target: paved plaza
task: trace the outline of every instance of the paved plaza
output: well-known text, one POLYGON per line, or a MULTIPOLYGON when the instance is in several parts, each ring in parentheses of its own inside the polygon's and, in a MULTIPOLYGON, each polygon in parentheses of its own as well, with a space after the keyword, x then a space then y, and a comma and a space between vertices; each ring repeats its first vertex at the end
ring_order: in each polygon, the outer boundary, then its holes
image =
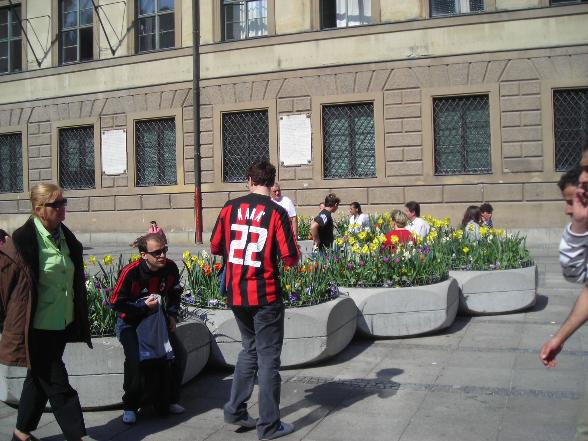
MULTIPOLYGON (((551 370, 544 368, 538 358, 539 348, 557 329, 570 311, 580 287, 565 282, 560 275, 556 247, 532 250, 539 269, 538 302, 532 310, 514 314, 479 317, 459 317, 448 330, 435 335, 402 339, 370 340, 357 338, 339 355, 317 366, 282 371, 282 419, 295 424, 296 431, 282 440, 323 441, 573 441, 575 429, 575 416, 583 398, 587 369, 588 343, 588 325, 570 338, 559 358, 559 367, 551 370)), ((140 414, 136 426, 126 426, 121 421, 119 409, 84 412, 89 436, 97 440, 163 440, 252 441, 257 439, 255 431, 242 431, 223 423, 222 406, 228 397, 232 374, 231 370, 210 366, 184 387, 181 403, 188 409, 184 415, 157 418, 149 411, 140 414)), ((16 410, 0 403, 0 441, 9 441, 16 418, 16 410)), ((45 413, 35 436, 45 440, 61 440, 60 431, 51 413, 45 413)), ((129 251, 128 247, 103 246, 85 251, 98 256, 129 251)), ((249 407, 252 416, 257 416, 257 397, 255 391, 249 407)), ((178 259, 184 247, 171 248, 170 257, 178 259)))

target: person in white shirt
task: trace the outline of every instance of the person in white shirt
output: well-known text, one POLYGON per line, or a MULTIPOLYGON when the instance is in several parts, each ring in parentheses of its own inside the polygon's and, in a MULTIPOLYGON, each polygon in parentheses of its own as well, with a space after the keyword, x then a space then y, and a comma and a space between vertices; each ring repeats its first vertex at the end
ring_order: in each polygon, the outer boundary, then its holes
POLYGON ((410 223, 407 227, 407 229, 415 234, 418 234, 423 240, 427 236, 430 230, 430 227, 428 223, 420 217, 420 204, 414 201, 410 201, 405 204, 404 211, 410 222, 410 223))
POLYGON ((282 196, 280 185, 276 181, 271 189, 271 194, 272 200, 285 209, 288 213, 291 223, 294 237, 298 238, 297 229, 297 216, 295 207, 291 199, 286 196, 282 196))
POLYGON ((351 202, 349 210, 350 215, 349 222, 348 231, 352 233, 356 233, 360 231, 369 226, 370 223, 368 215, 362 212, 361 205, 357 202, 351 202))

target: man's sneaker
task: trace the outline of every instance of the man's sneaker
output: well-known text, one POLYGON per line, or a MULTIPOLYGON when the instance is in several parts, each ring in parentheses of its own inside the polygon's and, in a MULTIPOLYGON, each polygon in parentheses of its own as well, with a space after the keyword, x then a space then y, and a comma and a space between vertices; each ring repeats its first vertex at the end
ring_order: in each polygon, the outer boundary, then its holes
POLYGON ((136 411, 126 410, 123 413, 122 419, 123 423, 128 424, 135 424, 136 422, 136 411))
POLYGON ((293 432, 294 431, 294 427, 291 423, 281 422, 279 427, 278 428, 274 433, 263 438, 260 439, 263 440, 271 440, 285 436, 293 432))
POLYGON ((250 428, 255 428, 257 424, 257 420, 253 418, 249 415, 248 414, 246 418, 235 421, 230 421, 225 418, 225 422, 229 424, 237 425, 242 427, 252 429, 250 428))
POLYGON ((179 404, 178 403, 174 403, 169 405, 168 412, 171 414, 182 414, 185 412, 185 408, 179 404))

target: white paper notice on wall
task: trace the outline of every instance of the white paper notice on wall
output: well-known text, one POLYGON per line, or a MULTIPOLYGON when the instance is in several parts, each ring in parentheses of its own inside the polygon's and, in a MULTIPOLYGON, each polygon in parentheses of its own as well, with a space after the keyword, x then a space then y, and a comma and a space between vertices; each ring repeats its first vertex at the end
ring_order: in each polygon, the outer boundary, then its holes
POLYGON ((126 129, 115 129, 113 130, 102 130, 101 135, 102 167, 103 173, 107 175, 118 175, 126 173, 127 169, 126 131, 126 129))
POLYGON ((305 165, 311 163, 311 143, 312 135, 310 114, 293 114, 280 116, 279 127, 279 147, 280 161, 281 165, 305 165))

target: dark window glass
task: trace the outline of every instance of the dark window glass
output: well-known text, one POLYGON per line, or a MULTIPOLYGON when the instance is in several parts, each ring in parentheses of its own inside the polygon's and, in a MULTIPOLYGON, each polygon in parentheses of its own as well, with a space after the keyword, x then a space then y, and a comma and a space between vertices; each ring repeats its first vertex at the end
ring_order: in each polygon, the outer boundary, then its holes
POLYGON ((136 122, 136 186, 153 186, 174 185, 177 183, 176 160, 176 130, 174 118, 159 119, 140 121, 136 122))
POLYGON ((19 21, 20 15, 20 5, 0 9, 0 73, 18 72, 22 70, 22 47, 21 30, 19 21))
POLYGON ((362 178, 376 177, 375 138, 373 103, 356 103, 354 104, 322 106, 322 117, 324 164, 324 179, 362 178))
POLYGON ((23 192, 23 178, 22 155, 22 137, 20 133, 14 134, 6 134, 0 135, 0 192, 4 193, 19 192, 23 192))
POLYGON ((251 164, 263 160, 269 160, 269 126, 267 110, 226 113, 222 114, 223 162, 223 182, 244 182, 246 178, 246 170, 251 164))
POLYGON ((584 151, 588 146, 588 89, 569 89, 567 90, 557 90, 553 92, 555 153, 555 159, 556 171, 566 171, 578 164, 584 151))
POLYGON ((222 0, 223 38, 223 40, 236 40, 257 37, 267 35, 267 0, 222 0))
POLYGON ((583 3, 588 2, 588 0, 551 0, 551 4, 553 5, 562 4, 566 4, 583 3))
POLYGON ((433 105, 434 139, 435 157, 435 175, 474 174, 484 174, 491 173, 491 146, 488 95, 471 95, 473 96, 434 98, 433 105))
POLYGON ((323 29, 334 28, 340 28, 370 24, 372 20, 371 4, 372 0, 321 0, 321 25, 323 29))
POLYGON ((70 63, 91 60, 94 58, 93 49, 94 45, 93 36, 93 6, 91 0, 61 0, 59 4, 60 6, 60 59, 61 63, 70 63))
POLYGON ((174 0, 138 0, 137 31, 137 52, 144 52, 175 47, 175 29, 174 0))
POLYGON ((483 12, 485 9, 484 0, 470 0, 466 1, 458 0, 431 0, 431 17, 449 15, 465 14, 479 12, 483 12))
POLYGON ((79 126, 81 127, 65 128, 59 130, 59 182, 61 187, 65 189, 82 189, 95 188, 95 170, 94 147, 94 126, 79 126))

